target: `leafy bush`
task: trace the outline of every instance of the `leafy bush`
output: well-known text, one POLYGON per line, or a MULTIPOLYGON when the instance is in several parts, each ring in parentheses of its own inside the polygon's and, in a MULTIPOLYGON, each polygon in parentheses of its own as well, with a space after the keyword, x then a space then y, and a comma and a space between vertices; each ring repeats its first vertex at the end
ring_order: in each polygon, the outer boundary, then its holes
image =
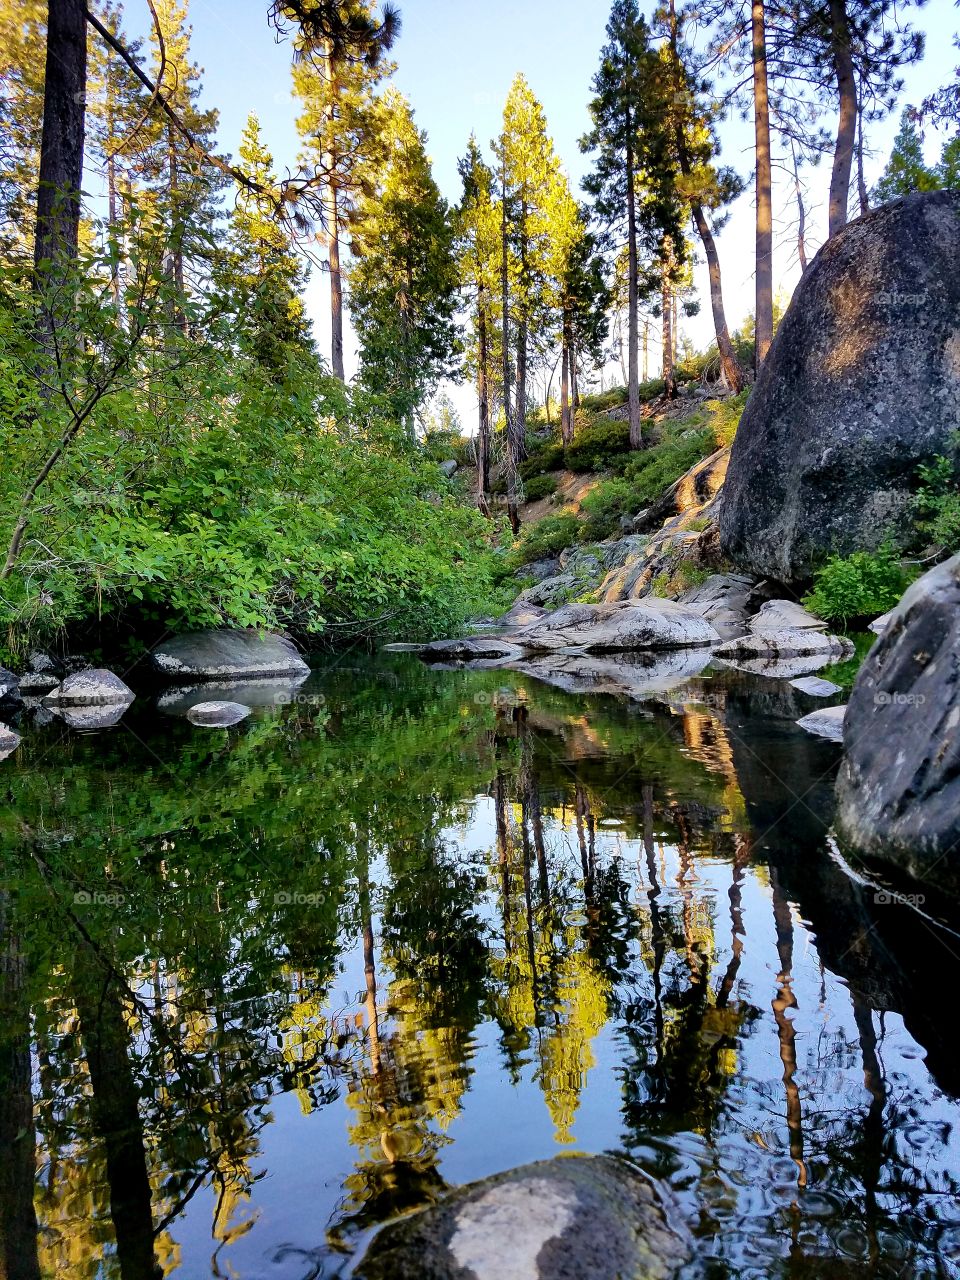
POLYGON ((515 564, 519 566, 540 559, 552 557, 576 541, 579 523, 576 515, 572 513, 562 513, 548 516, 524 527, 518 544, 513 553, 515 564))
POLYGON ((602 470, 629 450, 629 425, 626 421, 605 417, 591 421, 582 414, 578 416, 574 440, 565 450, 564 458, 568 469, 580 473, 602 470))
POLYGON ((524 494, 526 502, 534 502, 544 498, 555 492, 558 486, 558 477, 551 474, 534 475, 530 480, 524 482, 524 494))
POLYGON ((623 387, 614 387, 602 392, 584 394, 580 400, 580 407, 587 412, 595 413, 604 412, 625 403, 627 399, 627 389, 623 387))
POLYGON ((637 511, 653 502, 691 467, 715 450, 715 438, 712 427, 708 425, 698 427, 683 423, 670 425, 664 431, 659 442, 644 450, 633 453, 623 467, 623 478, 631 485, 633 510, 637 511))
POLYGON ((622 516, 630 514, 636 511, 634 487, 629 481, 619 478, 599 482, 581 501, 582 523, 581 536, 592 542, 610 537, 619 530, 619 523, 622 516))
POLYGON ((545 473, 561 469, 564 465, 564 452, 562 447, 554 441, 539 444, 537 448, 530 451, 527 458, 519 465, 518 470, 520 476, 524 481, 545 473))
POLYGON ((851 619, 872 618, 886 612, 895 606, 916 574, 903 566, 894 548, 888 542, 875 551, 857 551, 846 557, 833 556, 815 575, 813 589, 803 600, 804 605, 821 619, 846 625, 851 619))
POLYGON ((917 529, 939 546, 952 552, 960 548, 960 489, 958 485, 957 468, 953 459, 940 455, 930 464, 921 465, 918 469, 921 486, 915 498, 914 509, 917 529))

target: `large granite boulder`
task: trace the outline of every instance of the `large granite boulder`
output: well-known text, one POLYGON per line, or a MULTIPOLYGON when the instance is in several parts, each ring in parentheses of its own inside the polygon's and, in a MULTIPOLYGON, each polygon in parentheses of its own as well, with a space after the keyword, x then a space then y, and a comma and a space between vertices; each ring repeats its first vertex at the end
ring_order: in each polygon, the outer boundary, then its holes
POLYGON ((152 664, 159 673, 171 679, 231 680, 309 674, 309 668, 291 641, 280 635, 252 630, 211 630, 179 635, 156 646, 151 653, 152 664))
POLYGON ((912 876, 955 893, 960 892, 960 554, 924 575, 910 587, 859 671, 849 702, 845 730, 846 755, 838 782, 838 825, 844 837, 860 851, 892 863, 912 876))
POLYGON ((517 629, 510 638, 526 650, 538 652, 571 649, 594 653, 640 650, 674 649, 720 643, 718 633, 702 615, 672 600, 646 599, 641 601, 619 602, 608 604, 571 604, 556 610, 529 626, 517 629))
POLYGON ((692 1254, 686 1227, 666 1204, 656 1184, 626 1162, 610 1156, 557 1157, 521 1167, 461 1188, 441 1203, 389 1224, 376 1236, 353 1275, 362 1280, 622 1280, 664 1280, 675 1275, 692 1254))
POLYGON ((798 285, 746 407, 735 438, 720 507, 720 547, 737 567, 789 582, 808 578, 825 555, 872 547, 908 524, 918 465, 952 451, 960 423, 960 193, 943 191, 908 196, 856 219, 825 244, 798 285))

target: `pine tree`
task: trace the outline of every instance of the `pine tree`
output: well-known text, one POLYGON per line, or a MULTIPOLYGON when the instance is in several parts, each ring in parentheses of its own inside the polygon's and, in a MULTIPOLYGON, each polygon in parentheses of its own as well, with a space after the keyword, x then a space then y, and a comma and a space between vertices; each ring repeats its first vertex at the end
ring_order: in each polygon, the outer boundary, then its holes
POLYGON ((596 153, 594 168, 583 185, 594 198, 594 212, 606 232, 607 245, 613 250, 625 241, 627 260, 628 362, 628 410, 631 448, 642 445, 638 375, 641 254, 663 261, 669 256, 670 246, 681 242, 674 166, 668 151, 665 123, 669 118, 666 86, 657 52, 651 47, 649 30, 634 0, 614 0, 599 69, 593 80, 594 97, 590 105, 593 127, 581 141, 582 150, 596 153))
MULTIPOLYGON (((312 352, 312 341, 301 294, 305 283, 305 270, 290 240, 289 230, 278 222, 272 205, 248 190, 240 189, 230 221, 228 241, 220 276, 232 299, 241 347, 249 351, 260 366, 277 376, 283 374, 293 351, 312 352)), ((263 141, 257 116, 250 114, 241 139, 238 156, 244 171, 264 188, 276 187, 272 156, 263 141)))
POLYGON ((960 134, 949 140, 944 146, 941 156, 936 169, 936 175, 939 183, 942 188, 955 190, 960 189, 960 134))
POLYGON ((545 322, 549 308, 548 289, 550 247, 550 199, 559 166, 542 107, 522 75, 515 76, 504 109, 502 133, 493 146, 499 162, 502 207, 501 211, 507 242, 507 253, 513 265, 512 295, 503 327, 515 337, 516 401, 507 427, 513 461, 518 462, 525 456, 525 427, 528 379, 531 359, 531 333, 545 322))
POLYGON ((466 293, 473 339, 467 353, 467 363, 475 374, 478 400, 477 499, 480 510, 489 511, 490 470, 492 447, 491 391, 495 383, 495 347, 497 343, 496 300, 499 281, 500 219, 494 192, 494 175, 482 156, 475 137, 471 134, 466 155, 458 164, 464 191, 456 214, 458 267, 463 287, 466 293))
POLYGON ((896 136, 890 157, 883 174, 874 188, 873 196, 875 201, 882 204, 913 192, 936 190, 942 185, 940 176, 924 164, 922 142, 912 109, 908 107, 902 113, 899 130, 896 136))
POLYGON ((47 7, 43 0, 0 0, 0 242, 5 250, 32 251, 33 218, 31 206, 36 196, 44 95, 44 42, 43 31, 47 7))
MULTIPOLYGON (((220 213, 219 195, 228 180, 222 172, 204 161, 167 117, 154 112, 151 118, 153 125, 153 142, 147 173, 159 213, 169 227, 170 247, 167 269, 178 294, 185 299, 188 293, 188 275, 205 277, 214 224, 220 213)), ((199 104, 202 70, 190 58, 191 31, 186 0, 154 0, 159 30, 151 30, 155 79, 169 103, 204 149, 212 152, 219 115, 217 109, 201 109, 199 104)), ((176 318, 181 327, 186 327, 182 311, 176 318)))
POLYGON ((360 0, 340 0, 327 6, 328 13, 302 5, 283 5, 284 9, 296 14, 301 27, 293 73, 294 89, 304 106, 297 120, 305 161, 317 167, 325 192, 325 233, 330 281, 332 370, 335 376, 344 379, 341 241, 353 218, 379 157, 380 120, 376 89, 395 67, 385 58, 400 31, 399 13, 385 4, 382 21, 376 19, 372 5, 360 0))
POLYGON ((355 262, 350 272, 350 308, 360 345, 362 383, 374 393, 384 396, 397 416, 413 435, 415 413, 437 381, 455 372, 458 343, 455 317, 458 285, 452 218, 434 180, 425 148, 425 135, 416 127, 407 101, 392 89, 384 97, 383 133, 385 157, 375 189, 361 199, 353 245, 355 262))

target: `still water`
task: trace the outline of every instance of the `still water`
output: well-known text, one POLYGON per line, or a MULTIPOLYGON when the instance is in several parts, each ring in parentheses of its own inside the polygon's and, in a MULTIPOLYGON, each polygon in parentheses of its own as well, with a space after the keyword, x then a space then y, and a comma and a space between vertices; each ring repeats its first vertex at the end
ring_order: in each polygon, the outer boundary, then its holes
POLYGON ((642 673, 611 661, 545 681, 542 672, 429 670, 408 656, 346 657, 227 732, 198 728, 142 699, 112 731, 83 735, 58 722, 23 730, 24 746, 0 766, 0 1273, 12 1278, 302 1280, 342 1276, 377 1224, 478 1177, 561 1152, 622 1151, 667 1184, 698 1245, 688 1277, 954 1276, 960 1273, 960 1086, 956 1034, 960 920, 929 901, 923 915, 892 898, 874 872, 838 850, 829 833, 838 749, 794 726, 815 704, 787 684, 728 671, 642 673))

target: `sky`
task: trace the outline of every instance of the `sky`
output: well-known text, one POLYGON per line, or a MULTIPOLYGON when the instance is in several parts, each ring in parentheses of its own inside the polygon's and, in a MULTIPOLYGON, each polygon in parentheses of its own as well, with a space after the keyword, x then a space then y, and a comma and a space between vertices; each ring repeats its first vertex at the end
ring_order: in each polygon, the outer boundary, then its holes
MULTIPOLYGON (((498 132, 503 103, 514 75, 521 70, 543 105, 556 150, 575 186, 590 163, 579 151, 578 140, 589 126, 588 101, 610 7, 606 0, 401 0, 402 33, 392 54, 398 67, 394 82, 410 100, 419 126, 428 132, 428 149, 441 190, 452 203, 460 194, 456 163, 473 131, 484 149, 498 132)), ((220 148, 235 154, 248 112, 256 112, 280 172, 295 165, 297 105, 290 92, 290 42, 279 40, 267 20, 268 0, 189 0, 193 57, 203 68, 203 104, 220 109, 220 148)), ((918 103, 933 89, 951 81, 960 56, 952 41, 960 26, 960 13, 950 0, 931 0, 911 17, 928 37, 923 63, 905 70, 901 105, 918 103)), ((718 239, 728 320, 736 328, 753 309, 753 192, 748 186, 718 239)), ((776 285, 787 299, 798 277, 793 196, 785 182, 775 188, 776 237, 774 271, 776 285)), ((752 165, 752 124, 733 115, 720 125, 722 160, 749 178, 752 165)), ((886 161, 899 122, 899 106, 887 120, 870 126, 866 167, 868 186, 877 181, 886 161)), ((823 238, 829 162, 806 175, 811 206, 808 247, 816 248, 823 238)), ((703 349, 713 337, 705 268, 701 261, 694 272, 701 314, 681 322, 681 330, 703 349)), ((327 278, 314 269, 306 300, 322 351, 328 348, 327 278)), ((126 0, 125 22, 136 35, 145 33, 148 20, 145 0, 126 0)), ((469 388, 448 389, 468 427, 476 400, 469 388)), ((930 129, 926 139, 928 161, 937 158, 943 139, 930 129)), ((620 381, 612 365, 606 379, 620 381)), ((640 4, 649 17, 653 3, 640 4)))

